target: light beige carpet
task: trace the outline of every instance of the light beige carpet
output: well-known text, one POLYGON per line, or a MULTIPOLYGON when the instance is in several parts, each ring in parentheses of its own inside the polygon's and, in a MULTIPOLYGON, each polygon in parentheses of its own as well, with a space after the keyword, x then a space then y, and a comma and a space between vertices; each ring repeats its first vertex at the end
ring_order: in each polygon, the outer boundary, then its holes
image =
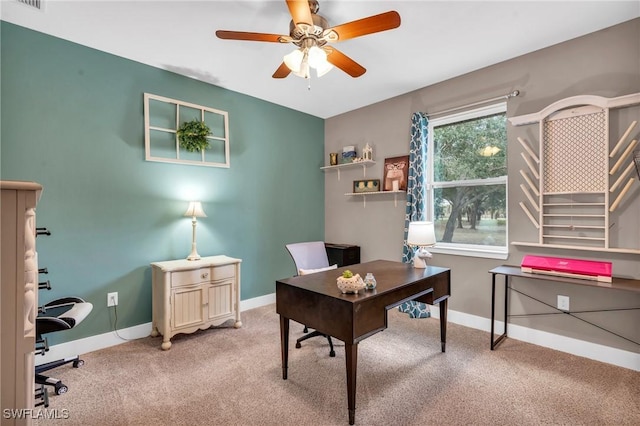
MULTIPOLYGON (((221 327, 174 337, 170 351, 160 351, 161 338, 145 338, 84 355, 85 365, 77 370, 67 365, 51 372, 69 386, 69 393, 50 397, 50 408, 69 415, 67 419, 36 421, 44 425, 348 425, 344 350, 342 342, 336 341, 336 358, 329 358, 327 340, 318 337, 304 342, 301 349, 295 349, 293 340, 302 334, 302 326, 292 321, 288 380, 282 380, 279 335, 279 320, 273 305, 243 312, 243 328, 221 327)), ((488 333, 449 323, 447 353, 440 352, 438 319, 411 319, 394 309, 389 312, 389 329, 360 342, 357 384, 356 425, 640 425, 640 373, 508 339, 495 351, 490 351, 488 333)))

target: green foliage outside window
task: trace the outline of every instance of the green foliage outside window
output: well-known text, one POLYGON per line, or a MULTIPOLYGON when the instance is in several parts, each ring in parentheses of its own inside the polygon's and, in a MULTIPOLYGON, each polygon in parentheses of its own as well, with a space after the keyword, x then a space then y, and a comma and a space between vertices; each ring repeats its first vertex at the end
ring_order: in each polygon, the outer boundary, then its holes
POLYGON ((506 245, 504 231, 493 227, 504 228, 505 221, 497 219, 504 219, 506 212, 506 185, 478 184, 478 180, 503 177, 507 175, 506 153, 507 149, 506 122, 506 114, 501 113, 433 127, 434 171, 434 184, 446 183, 433 192, 434 198, 434 220, 444 225, 439 240, 443 242, 502 246, 506 245), (491 228, 487 228, 487 234, 478 231, 478 225, 483 217, 497 222, 491 228))

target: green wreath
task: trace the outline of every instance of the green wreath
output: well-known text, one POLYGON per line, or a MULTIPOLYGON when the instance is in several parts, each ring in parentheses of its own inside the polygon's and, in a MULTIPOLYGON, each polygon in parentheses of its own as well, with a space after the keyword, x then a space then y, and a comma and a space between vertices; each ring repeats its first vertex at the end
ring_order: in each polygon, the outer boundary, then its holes
POLYGON ((209 148, 210 146, 207 136, 211 134, 210 128, 202 121, 197 120, 193 120, 188 122, 184 122, 177 131, 177 135, 179 140, 180 146, 190 152, 200 151, 209 148))

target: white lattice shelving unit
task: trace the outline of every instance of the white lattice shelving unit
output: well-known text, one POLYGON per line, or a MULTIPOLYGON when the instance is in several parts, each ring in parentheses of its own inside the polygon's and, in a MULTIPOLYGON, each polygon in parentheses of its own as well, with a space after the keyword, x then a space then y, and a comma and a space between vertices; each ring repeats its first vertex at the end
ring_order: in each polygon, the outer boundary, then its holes
POLYGON ((613 98, 606 98, 598 96, 577 96, 560 100, 537 113, 509 118, 510 122, 516 126, 539 123, 539 143, 538 148, 521 138, 517 138, 523 149, 521 155, 527 166, 519 172, 525 182, 519 186, 526 197, 520 206, 538 232, 538 243, 512 242, 515 245, 542 246, 560 248, 631 253, 640 253, 640 249, 619 247, 610 245, 611 213, 617 210, 636 180, 630 175, 633 168, 632 152, 637 145, 637 139, 632 138, 637 121, 633 121, 611 150, 609 138, 609 119, 610 109, 627 107, 640 104, 640 93, 613 98))

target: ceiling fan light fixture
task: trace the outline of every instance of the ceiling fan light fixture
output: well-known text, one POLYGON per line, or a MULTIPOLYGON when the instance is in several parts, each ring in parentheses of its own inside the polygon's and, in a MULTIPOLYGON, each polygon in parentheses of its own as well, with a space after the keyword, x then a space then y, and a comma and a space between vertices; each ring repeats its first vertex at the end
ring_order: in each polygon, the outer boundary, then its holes
POLYGON ((283 60, 285 64, 291 71, 295 75, 304 78, 309 78, 309 68, 315 69, 318 77, 321 77, 333 69, 333 65, 327 61, 327 54, 325 50, 315 45, 308 48, 307 47, 299 48, 284 56, 283 60))
POLYGON ((293 74, 299 77, 305 78, 305 79, 309 78, 309 65, 307 60, 303 59, 299 72, 293 72, 293 74))
POLYGON ((316 69, 323 65, 327 62, 327 55, 325 51, 317 46, 312 46, 308 52, 308 58, 309 66, 316 69))
POLYGON ((294 73, 300 73, 304 55, 301 49, 297 49, 284 56, 283 60, 287 67, 294 73))
POLYGON ((322 63, 315 67, 316 69, 317 77, 321 77, 333 69, 334 67, 333 65, 325 60, 324 63, 322 63))

